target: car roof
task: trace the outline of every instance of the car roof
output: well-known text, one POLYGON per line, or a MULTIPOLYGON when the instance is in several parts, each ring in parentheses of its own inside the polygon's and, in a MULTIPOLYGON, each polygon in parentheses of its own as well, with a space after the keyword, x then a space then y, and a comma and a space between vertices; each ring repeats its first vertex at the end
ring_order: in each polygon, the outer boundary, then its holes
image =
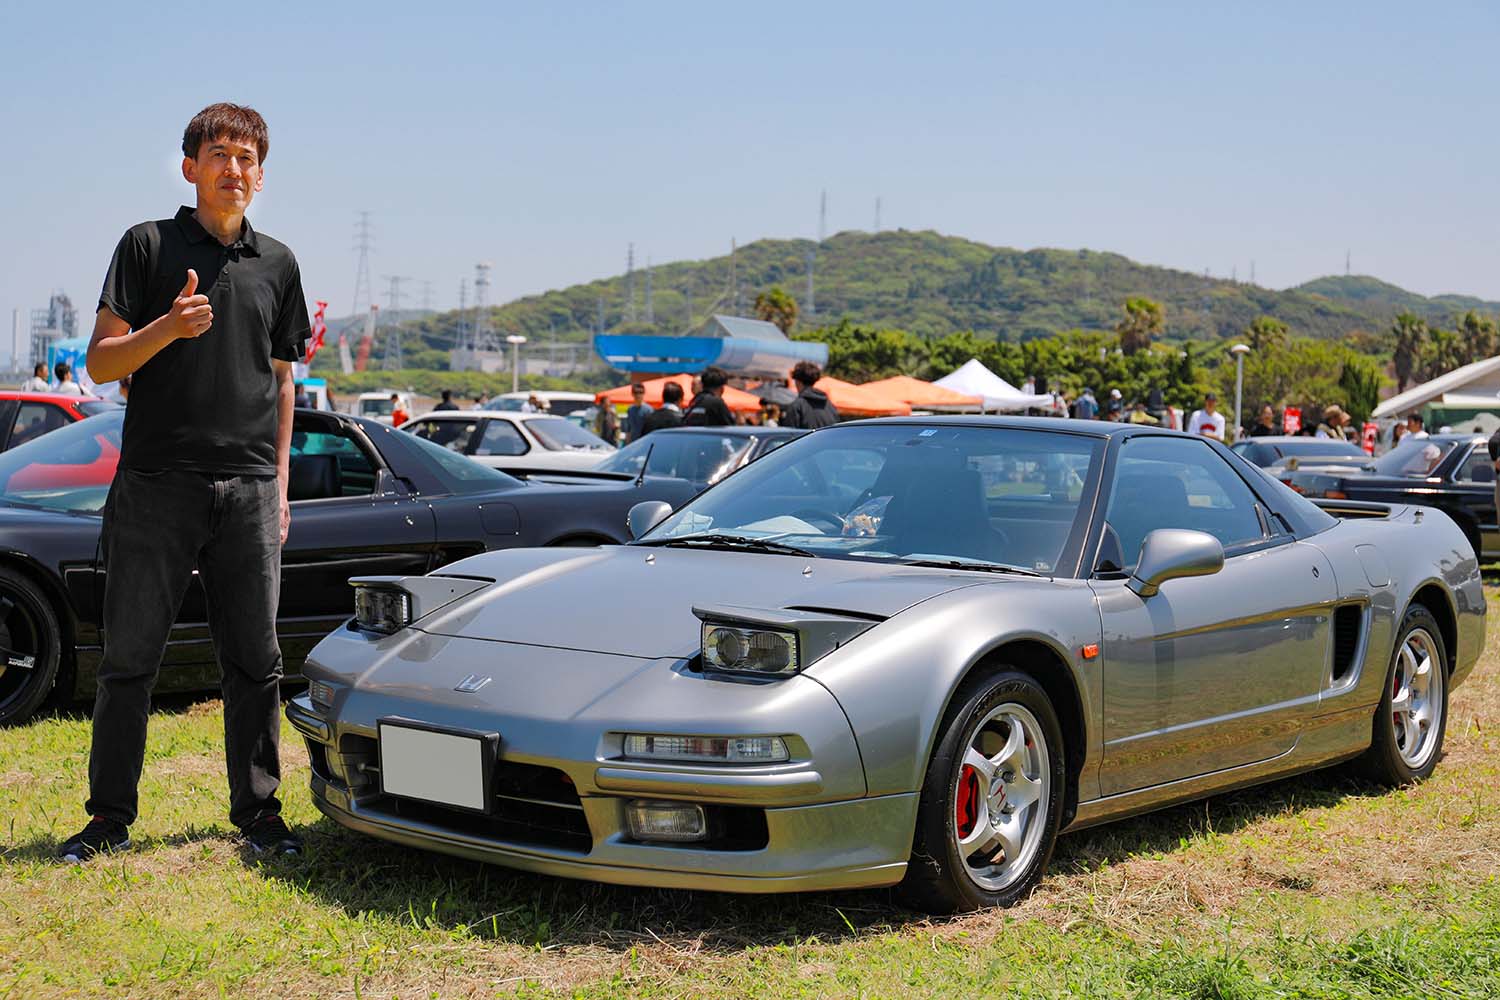
POLYGON ((13 390, 0 390, 0 399, 62 403, 102 400, 103 397, 91 394, 82 396, 69 393, 44 392, 13 390))
POLYGON ((841 423, 836 426, 905 424, 919 426, 967 426, 1075 433, 1105 438, 1134 436, 1140 434, 1165 434, 1186 437, 1202 437, 1151 425, 1058 417, 979 415, 954 414, 950 415, 869 418, 841 423))
POLYGON ((739 436, 766 436, 778 434, 797 435, 808 433, 808 431, 798 428, 767 427, 752 425, 730 425, 726 426, 682 426, 658 429, 651 434, 705 434, 739 436))
POLYGON ((478 418, 528 421, 538 419, 555 419, 566 420, 565 416, 550 413, 501 410, 471 410, 434 410, 423 413, 413 418, 411 422, 428 419, 449 420, 478 419, 478 418))
POLYGON ((1320 438, 1304 435, 1264 435, 1256 437, 1247 437, 1237 444, 1323 443, 1331 445, 1350 445, 1355 443, 1349 441, 1330 438, 1320 438))

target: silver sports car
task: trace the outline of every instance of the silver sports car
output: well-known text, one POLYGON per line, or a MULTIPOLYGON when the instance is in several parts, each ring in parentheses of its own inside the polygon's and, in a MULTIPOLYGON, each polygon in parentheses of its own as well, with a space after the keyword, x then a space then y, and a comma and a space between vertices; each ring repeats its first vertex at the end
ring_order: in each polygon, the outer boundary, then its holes
POLYGON ((816 431, 745 467, 674 512, 654 502, 631 510, 632 544, 587 549, 498 551, 461 560, 425 577, 355 579, 355 618, 315 647, 303 669, 312 685, 287 711, 309 745, 315 803, 341 825, 386 840, 543 873, 635 885, 757 892, 899 885, 912 904, 935 912, 1011 903, 1040 879, 1059 833, 1352 758, 1380 782, 1421 780, 1441 756, 1449 693, 1471 670, 1484 642, 1486 608, 1473 549, 1446 515, 1424 508, 1344 503, 1331 516, 1216 443, 1172 432, 1105 422, 960 417, 856 422, 816 431))

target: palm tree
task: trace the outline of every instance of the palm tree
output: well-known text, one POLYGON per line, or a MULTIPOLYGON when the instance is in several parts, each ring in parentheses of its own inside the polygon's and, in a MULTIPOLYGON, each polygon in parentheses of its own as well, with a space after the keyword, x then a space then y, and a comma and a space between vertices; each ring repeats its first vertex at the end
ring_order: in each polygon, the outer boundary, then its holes
POLYGON ((753 305, 757 318, 775 324, 785 335, 789 335, 798 320, 799 310, 796 300, 779 286, 773 286, 768 290, 757 295, 753 305))
POLYGON ((1492 318, 1480 316, 1471 309, 1458 320, 1459 334, 1463 344, 1464 363, 1467 363, 1492 357, 1500 352, 1500 328, 1492 318))
POLYGON ((1392 328, 1395 339, 1393 365, 1397 381, 1397 393, 1403 392, 1415 374, 1428 336, 1428 329, 1425 321, 1408 312, 1402 312, 1395 317, 1392 328))
POLYGON ((1150 347, 1152 336, 1161 333, 1163 328, 1164 311, 1162 305, 1144 297, 1129 297, 1123 305, 1125 315, 1116 326, 1122 352, 1128 356, 1150 347))

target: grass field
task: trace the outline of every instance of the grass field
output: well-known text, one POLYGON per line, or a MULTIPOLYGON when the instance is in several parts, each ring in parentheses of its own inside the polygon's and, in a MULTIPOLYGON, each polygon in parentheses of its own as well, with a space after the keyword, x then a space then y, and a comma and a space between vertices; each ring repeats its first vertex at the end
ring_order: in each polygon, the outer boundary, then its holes
POLYGON ((53 846, 82 822, 89 723, 75 713, 0 732, 0 998, 353 997, 959 997, 1500 997, 1500 639, 1494 639, 1471 680, 1454 694, 1445 758, 1430 782, 1405 790, 1383 791, 1331 770, 1063 838, 1049 878, 1017 909, 939 920, 916 919, 878 892, 761 898, 620 889, 528 876, 401 849, 357 837, 320 818, 306 798, 306 759, 287 730, 285 811, 308 838, 309 856, 260 864, 244 856, 229 837, 217 701, 166 704, 153 718, 136 849, 84 867, 51 863, 53 846))

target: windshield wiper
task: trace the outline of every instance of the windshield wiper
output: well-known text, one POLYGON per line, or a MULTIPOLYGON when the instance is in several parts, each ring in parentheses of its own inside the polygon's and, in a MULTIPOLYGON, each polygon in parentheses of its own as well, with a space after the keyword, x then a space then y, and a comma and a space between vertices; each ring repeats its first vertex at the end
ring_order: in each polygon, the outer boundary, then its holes
POLYGON ((720 548, 788 555, 809 556, 816 557, 816 553, 808 549, 768 540, 735 535, 726 533, 702 533, 659 540, 650 540, 643 544, 665 546, 696 545, 708 548, 720 548))
POLYGON ((1005 564, 984 560, 961 557, 920 557, 900 559, 900 564, 905 565, 938 568, 945 568, 1010 573, 1033 577, 1045 577, 1046 575, 1035 571, 1005 564))

